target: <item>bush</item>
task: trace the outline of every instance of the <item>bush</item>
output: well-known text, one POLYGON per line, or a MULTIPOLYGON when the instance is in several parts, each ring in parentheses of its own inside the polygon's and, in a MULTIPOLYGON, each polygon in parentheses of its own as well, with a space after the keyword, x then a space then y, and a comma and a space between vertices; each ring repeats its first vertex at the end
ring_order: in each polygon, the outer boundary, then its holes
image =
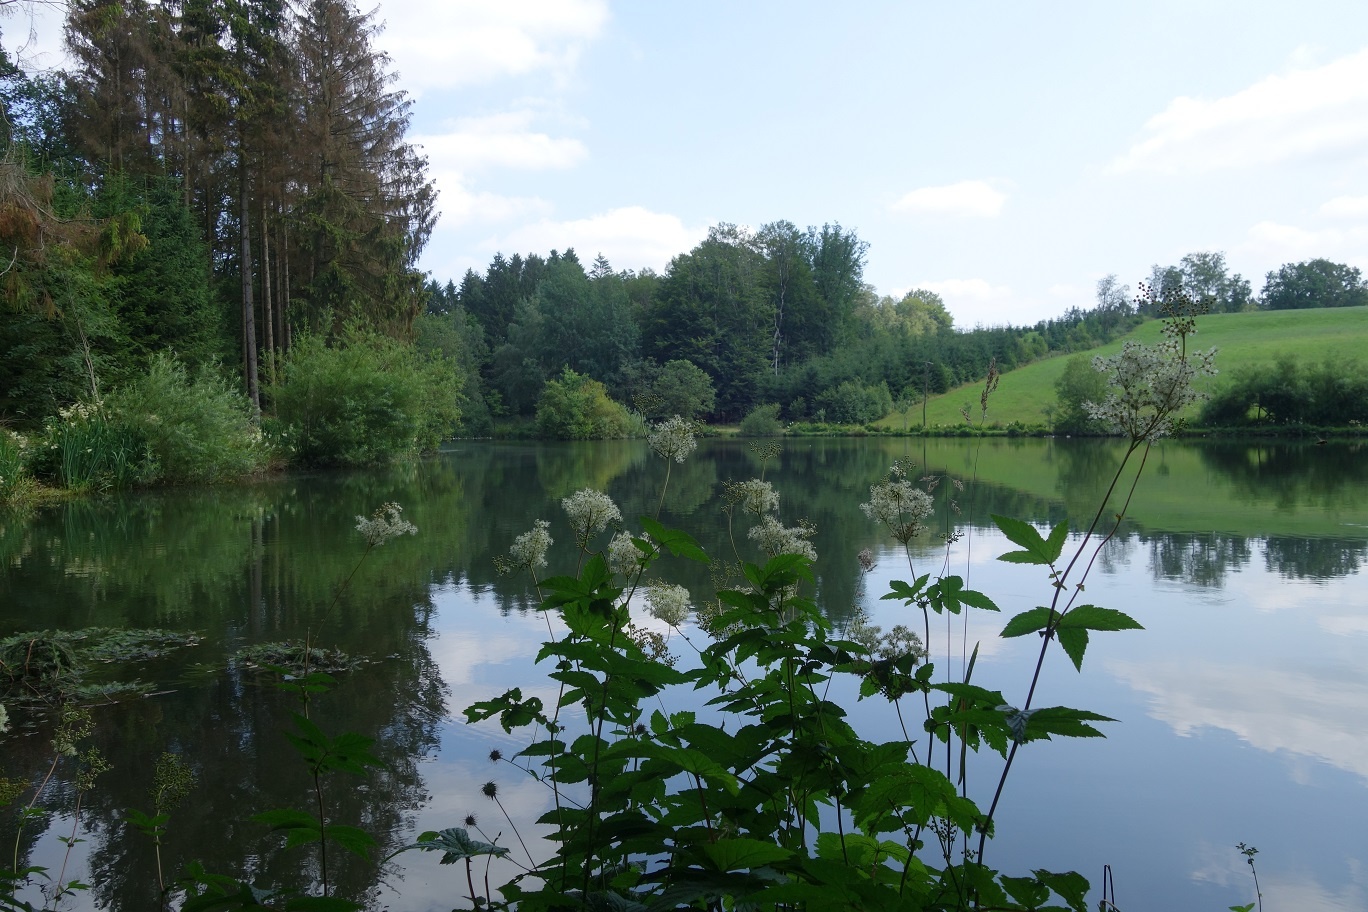
POLYGON ((270 452, 252 418, 250 404, 244 396, 208 369, 191 378, 183 364, 169 354, 154 355, 146 374, 112 394, 105 404, 111 419, 142 444, 142 482, 209 483, 242 477, 261 470, 268 462, 270 452))
POLYGON ((654 413, 665 416, 679 415, 688 419, 713 412, 715 408, 715 392, 713 383, 709 375, 689 360, 671 360, 664 365, 651 387, 651 392, 660 402, 654 413))
POLYGON ((271 390, 271 400, 283 439, 291 446, 290 460, 307 465, 367 465, 434 449, 457 430, 460 420, 461 381, 451 361, 436 357, 425 358, 415 348, 370 331, 350 328, 331 346, 315 335, 297 340, 285 363, 283 382, 271 390))
POLYGON ((745 416, 740 425, 740 432, 742 436, 753 437, 763 437, 780 436, 783 432, 783 428, 778 416, 780 407, 776 404, 758 406, 745 416))
POLYGON ((102 403, 78 402, 46 420, 30 467, 37 477, 73 492, 97 491, 120 488, 148 481, 155 470, 155 461, 148 457, 143 442, 133 429, 112 419, 102 403))
POLYGON ((815 399, 820 413, 824 413, 824 420, 841 424, 865 424, 884 418, 892 409, 892 397, 886 382, 875 385, 865 385, 855 380, 847 380, 835 387, 825 390, 815 399))
POLYGON ((622 438, 627 436, 632 425, 631 418, 625 407, 609 398, 604 385, 567 367, 559 379, 547 381, 538 401, 536 416, 537 427, 542 436, 554 439, 580 440, 622 438))
POLYGON ((17 506, 29 503, 36 494, 36 483, 28 468, 29 447, 26 438, 7 430, 0 430, 0 506, 17 506))

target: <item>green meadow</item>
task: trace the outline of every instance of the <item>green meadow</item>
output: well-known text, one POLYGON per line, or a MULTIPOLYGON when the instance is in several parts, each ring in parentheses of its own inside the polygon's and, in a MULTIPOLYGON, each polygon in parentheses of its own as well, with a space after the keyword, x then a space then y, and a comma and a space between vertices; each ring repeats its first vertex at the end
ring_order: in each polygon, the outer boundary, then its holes
MULTIPOLYGON (((1217 366, 1224 371, 1236 365, 1270 363, 1288 354, 1307 364, 1341 358, 1360 359, 1368 349, 1368 307, 1355 307, 1205 315, 1197 318, 1197 334, 1189 339, 1189 347, 1205 349, 1215 345, 1219 350, 1217 366)), ((1005 373, 989 404, 987 423, 1007 425, 1014 421, 1030 427, 1047 424, 1045 408, 1055 402, 1055 385, 1069 359, 1081 353, 1063 354, 1005 373)), ((931 397, 926 409, 927 424, 932 427, 963 425, 961 410, 967 404, 976 425, 979 419, 982 382, 960 386, 943 395, 931 397)), ((1115 354, 1130 338, 1150 345, 1161 339, 1161 324, 1158 320, 1146 322, 1124 338, 1081 354, 1087 357, 1115 354)), ((894 413, 879 423, 891 427, 919 427, 923 417, 920 403, 906 414, 894 413)), ((1221 383, 1220 375, 1205 382, 1213 385, 1221 383)))

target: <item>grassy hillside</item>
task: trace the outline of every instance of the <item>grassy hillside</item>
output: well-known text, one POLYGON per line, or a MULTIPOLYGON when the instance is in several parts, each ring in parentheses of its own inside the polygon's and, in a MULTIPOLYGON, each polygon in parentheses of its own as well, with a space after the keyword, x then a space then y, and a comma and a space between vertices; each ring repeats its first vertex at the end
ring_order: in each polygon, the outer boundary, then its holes
MULTIPOLYGON (((1329 357, 1363 358, 1368 351, 1368 307, 1357 307, 1208 315, 1197 318, 1198 333, 1189 340, 1190 347, 1205 349, 1214 345, 1219 348, 1217 366, 1225 372, 1236 365, 1275 362, 1281 355, 1294 355, 1304 363, 1317 363, 1329 357)), ((989 406, 988 423, 1019 421, 1029 426, 1047 423, 1043 409, 1055 401, 1054 385, 1072 354, 1062 354, 1004 374, 989 406)), ((975 383, 954 389, 945 395, 933 397, 927 405, 927 421, 930 426, 963 424, 959 409, 967 403, 977 424, 982 383, 975 383)), ((1084 353, 1088 356, 1115 354, 1127 338, 1151 344, 1161 339, 1160 321, 1148 321, 1123 339, 1084 353)), ((922 419, 921 405, 916 406, 905 416, 897 412, 879 423, 895 427, 919 427, 922 419)), ((1207 382, 1220 384, 1219 376, 1207 382)))

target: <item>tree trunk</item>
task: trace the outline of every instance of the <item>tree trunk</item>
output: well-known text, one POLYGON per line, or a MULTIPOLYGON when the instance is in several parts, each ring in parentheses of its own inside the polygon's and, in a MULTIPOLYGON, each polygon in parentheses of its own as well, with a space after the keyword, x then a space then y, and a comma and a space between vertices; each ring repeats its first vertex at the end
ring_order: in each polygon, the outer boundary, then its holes
POLYGON ((253 294, 253 265, 249 223, 250 213, 247 170, 245 156, 239 161, 240 231, 243 337, 244 366, 247 391, 255 414, 259 416, 261 411, 258 378, 258 365, 256 345, 256 321, 253 294))

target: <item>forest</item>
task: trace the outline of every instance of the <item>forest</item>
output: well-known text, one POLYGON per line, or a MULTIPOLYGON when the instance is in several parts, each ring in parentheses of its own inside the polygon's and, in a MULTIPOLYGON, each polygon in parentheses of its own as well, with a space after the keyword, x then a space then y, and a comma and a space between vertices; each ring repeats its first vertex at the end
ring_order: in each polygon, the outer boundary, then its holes
POLYGON ((355 465, 421 451, 459 435, 622 436, 673 413, 728 424, 759 413, 776 420, 862 425, 952 387, 1058 353, 1087 350, 1123 334, 1181 293, 1214 312, 1364 305, 1368 289, 1358 269, 1317 258, 1269 272, 1260 295, 1215 252, 1195 252, 1145 277, 1154 294, 1138 297, 1113 274, 1098 282, 1096 305, 1027 326, 957 327, 943 299, 925 289, 884 296, 863 280, 870 249, 854 229, 835 222, 804 227, 782 219, 755 227, 721 223, 661 271, 616 268, 572 249, 496 255, 482 276, 432 277, 417 265, 440 211, 424 154, 408 137, 413 100, 397 89, 391 61, 376 48, 377 20, 348 0, 77 0, 66 7, 67 70, 31 74, 6 55, 0 63, 0 403, 0 462, 68 487, 215 480, 284 464, 355 465))

